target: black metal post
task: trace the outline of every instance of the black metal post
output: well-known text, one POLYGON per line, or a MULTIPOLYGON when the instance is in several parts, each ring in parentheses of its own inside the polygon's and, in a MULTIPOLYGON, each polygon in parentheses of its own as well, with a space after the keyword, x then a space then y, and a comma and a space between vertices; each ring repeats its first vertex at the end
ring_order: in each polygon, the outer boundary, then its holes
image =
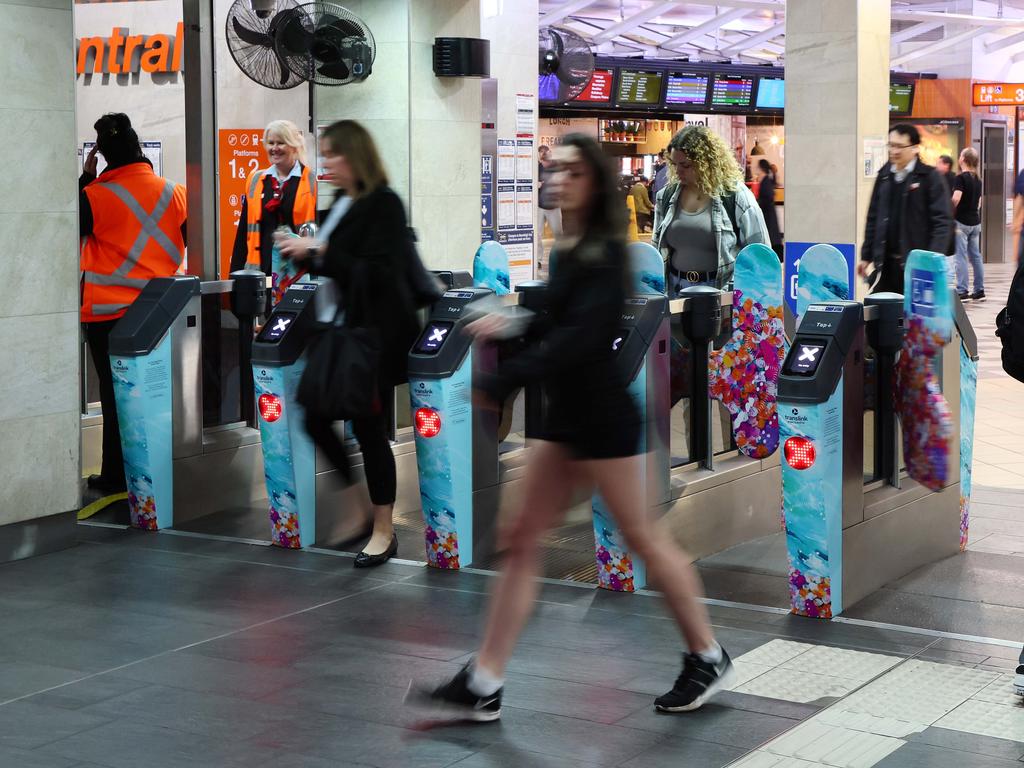
POLYGON ((709 376, 708 365, 712 341, 718 335, 722 312, 721 305, 721 291, 707 286, 695 286, 683 290, 679 295, 687 301, 682 318, 682 326, 684 334, 691 344, 692 350, 690 357, 690 380, 693 384, 690 406, 689 443, 691 457, 698 458, 702 467, 713 470, 713 446, 711 425, 712 413, 708 384, 709 376))

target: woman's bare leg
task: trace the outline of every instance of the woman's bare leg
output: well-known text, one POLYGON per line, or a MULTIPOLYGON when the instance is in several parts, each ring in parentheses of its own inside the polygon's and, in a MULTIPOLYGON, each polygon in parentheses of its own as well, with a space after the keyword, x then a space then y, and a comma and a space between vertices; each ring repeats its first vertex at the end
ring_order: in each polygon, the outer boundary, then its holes
POLYGON ((701 651, 713 647, 714 639, 706 609, 699 599, 703 593, 702 585, 689 557, 673 543, 670 535, 659 531, 648 508, 646 494, 638 464, 641 456, 587 461, 585 475, 594 483, 618 526, 630 551, 645 562, 652 581, 660 590, 670 611, 677 623, 691 652, 701 651))
POLYGON ((544 441, 532 449, 526 472, 524 492, 520 511, 509 529, 502 534, 506 544, 503 568, 491 595, 484 640, 477 658, 477 666, 493 676, 500 678, 529 617, 539 588, 536 578, 539 573, 539 543, 542 536, 568 507, 573 493, 574 472, 570 456, 563 446, 544 441))

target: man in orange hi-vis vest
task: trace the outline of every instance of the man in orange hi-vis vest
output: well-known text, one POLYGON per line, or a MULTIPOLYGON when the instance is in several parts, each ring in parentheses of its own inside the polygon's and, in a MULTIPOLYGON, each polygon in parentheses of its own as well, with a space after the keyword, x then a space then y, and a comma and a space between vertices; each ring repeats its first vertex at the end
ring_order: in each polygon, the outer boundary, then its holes
POLYGON ((148 159, 143 155, 137 135, 125 114, 108 114, 96 121, 97 143, 84 162, 80 180, 81 290, 81 320, 92 359, 98 375, 103 418, 102 470, 88 479, 88 486, 111 494, 126 489, 120 436, 108 350, 109 333, 151 278, 171 276, 181 269, 185 250, 186 188, 156 175, 148 159), (96 174, 96 151, 102 153, 108 165, 97 178, 96 174))

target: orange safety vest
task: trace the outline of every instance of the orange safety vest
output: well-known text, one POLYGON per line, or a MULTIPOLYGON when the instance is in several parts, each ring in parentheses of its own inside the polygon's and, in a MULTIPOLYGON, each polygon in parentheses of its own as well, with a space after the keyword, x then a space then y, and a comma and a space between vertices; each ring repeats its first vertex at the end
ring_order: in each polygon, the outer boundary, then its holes
POLYGON ((81 254, 82 287, 81 318, 83 322, 110 321, 121 317, 151 278, 171 276, 178 272, 183 260, 185 248, 181 227, 187 217, 186 187, 157 176, 147 163, 138 162, 107 171, 84 188, 93 216, 93 232, 83 239, 81 254))
MULTIPOLYGON (((263 188, 259 183, 271 173, 270 169, 260 169, 251 173, 246 181, 247 219, 246 223, 247 263, 261 265, 260 250, 260 221, 262 213, 263 188)), ((296 233, 303 224, 313 224, 316 220, 317 190, 315 177, 307 166, 303 167, 293 206, 292 228, 296 233)))

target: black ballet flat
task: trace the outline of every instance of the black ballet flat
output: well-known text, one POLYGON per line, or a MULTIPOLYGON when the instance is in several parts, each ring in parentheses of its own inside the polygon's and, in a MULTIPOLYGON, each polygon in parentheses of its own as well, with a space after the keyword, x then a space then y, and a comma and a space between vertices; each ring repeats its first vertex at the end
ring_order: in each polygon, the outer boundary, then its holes
POLYGON ((384 564, 396 554, 398 546, 397 535, 393 534, 391 542, 385 552, 374 555, 370 555, 364 552, 358 553, 354 561, 354 567, 359 568, 365 568, 378 566, 384 564))

